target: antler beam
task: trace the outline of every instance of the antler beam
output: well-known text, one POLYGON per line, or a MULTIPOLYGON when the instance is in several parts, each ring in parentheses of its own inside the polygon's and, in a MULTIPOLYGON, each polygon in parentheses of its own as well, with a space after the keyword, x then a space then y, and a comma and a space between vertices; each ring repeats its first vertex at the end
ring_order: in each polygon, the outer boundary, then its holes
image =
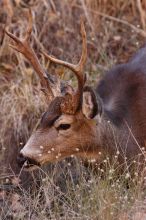
POLYGON ((41 81, 42 90, 50 101, 51 100, 57 96, 63 96, 61 107, 62 112, 66 113, 70 113, 72 114, 74 113, 80 108, 82 99, 83 89, 85 82, 85 75, 83 75, 83 70, 86 60, 87 56, 87 52, 86 33, 84 25, 83 20, 81 20, 81 24, 82 46, 82 52, 80 60, 78 64, 72 64, 55 58, 51 56, 50 56, 44 52, 42 52, 51 62, 62 65, 73 71, 73 72, 76 76, 78 81, 78 87, 76 92, 74 92, 73 87, 71 90, 71 86, 68 85, 63 83, 55 76, 46 73, 42 66, 41 65, 35 53, 30 44, 30 39, 32 31, 33 23, 33 19, 31 10, 29 10, 29 20, 27 30, 24 38, 20 39, 13 34, 6 30, 5 31, 8 36, 15 42, 10 46, 17 51, 23 54, 25 57, 31 64, 38 75, 41 81), (64 94, 62 94, 61 86, 62 87, 63 85, 64 94))
POLYGON ((85 76, 83 74, 83 70, 87 57, 87 48, 86 37, 86 33, 84 25, 83 20, 81 20, 81 26, 82 44, 82 54, 79 63, 75 65, 76 64, 72 64, 65 61, 60 60, 49 55, 46 52, 42 51, 42 52, 46 58, 47 58, 52 62, 56 64, 59 64, 63 66, 68 68, 69 69, 74 72, 78 80, 78 88, 75 95, 74 101, 76 101, 76 109, 78 109, 80 102, 82 98, 83 89, 85 81, 85 76))
MULTIPOLYGON (((49 99, 49 100, 53 98, 54 95, 52 89, 50 85, 49 80, 50 74, 48 77, 45 71, 42 67, 35 53, 30 44, 30 39, 32 31, 33 23, 33 19, 31 10, 29 10, 29 17, 28 15, 29 20, 28 27, 24 38, 22 39, 17 38, 15 35, 6 30, 5 29, 5 33, 14 41, 14 44, 9 45, 15 50, 23 54, 25 57, 31 64, 38 75, 41 81, 42 90, 49 99)), ((52 84, 52 81, 51 82, 52 84)))

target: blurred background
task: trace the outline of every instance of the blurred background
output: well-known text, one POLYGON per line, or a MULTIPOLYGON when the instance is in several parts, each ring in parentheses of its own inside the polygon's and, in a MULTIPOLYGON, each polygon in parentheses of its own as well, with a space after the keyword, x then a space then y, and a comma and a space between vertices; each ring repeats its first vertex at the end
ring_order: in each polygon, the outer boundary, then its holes
MULTIPOLYGON (((23 37, 27 26, 27 12, 30 7, 32 9, 34 22, 31 43, 43 66, 54 74, 58 74, 62 78, 67 79, 66 70, 59 66, 51 65, 40 53, 40 49, 44 49, 49 53, 61 59, 74 63, 78 62, 81 52, 80 17, 84 17, 87 36, 88 57, 85 69, 87 76, 87 83, 95 87, 103 73, 116 64, 126 62, 138 48, 142 47, 145 43, 146 39, 146 0, 131 0, 127 1, 123 0, 53 0, 0 0, 0 176, 1 190, 9 191, 18 186, 20 182, 25 189, 29 189, 31 181, 33 187, 40 184, 40 175, 38 178, 38 173, 29 174, 19 169, 16 162, 17 152, 23 147, 29 136, 32 132, 40 117, 46 108, 45 100, 40 90, 39 80, 31 67, 21 54, 14 51, 9 47, 10 39, 5 35, 4 30, 6 27, 13 33, 18 36, 23 37)), ((63 181, 62 173, 62 169, 68 169, 65 164, 60 163, 58 167, 45 166, 44 170, 55 173, 57 181, 63 181)), ((80 170, 76 168, 75 162, 71 160, 72 166, 72 172, 75 179, 79 174, 80 170)), ((72 79, 72 75, 68 76, 72 79)))

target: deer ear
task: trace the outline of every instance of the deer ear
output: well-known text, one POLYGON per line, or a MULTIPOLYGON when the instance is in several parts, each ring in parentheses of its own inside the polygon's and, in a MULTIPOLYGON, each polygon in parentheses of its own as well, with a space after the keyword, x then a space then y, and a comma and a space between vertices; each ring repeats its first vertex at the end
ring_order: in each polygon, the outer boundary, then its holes
POLYGON ((100 98, 97 94, 95 94, 94 90, 90 87, 86 86, 85 88, 84 86, 83 96, 82 107, 82 111, 85 116, 87 117, 85 118, 91 119, 98 115, 100 115, 101 117, 102 111, 102 102, 100 98))

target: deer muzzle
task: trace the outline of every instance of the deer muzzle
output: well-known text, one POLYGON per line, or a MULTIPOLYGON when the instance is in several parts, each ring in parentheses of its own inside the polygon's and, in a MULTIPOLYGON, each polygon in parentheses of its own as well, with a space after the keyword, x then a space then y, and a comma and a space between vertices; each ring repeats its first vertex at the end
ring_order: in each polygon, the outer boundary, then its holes
POLYGON ((35 160, 28 157, 23 156, 22 152, 21 154, 20 152, 17 158, 17 162, 20 167, 24 167, 24 168, 28 169, 32 167, 37 166, 37 167, 41 165, 36 161, 35 160))

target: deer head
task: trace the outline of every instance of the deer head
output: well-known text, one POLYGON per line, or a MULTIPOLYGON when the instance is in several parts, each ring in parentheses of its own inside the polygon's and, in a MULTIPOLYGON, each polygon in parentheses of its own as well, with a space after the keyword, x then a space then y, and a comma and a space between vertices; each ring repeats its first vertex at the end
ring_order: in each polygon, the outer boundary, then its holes
POLYGON ((87 55, 86 34, 83 22, 81 20, 82 49, 82 54, 79 63, 76 65, 60 60, 48 55, 46 52, 42 52, 46 58, 47 58, 53 63, 59 64, 71 70, 77 78, 78 82, 78 86, 76 90, 70 86, 67 82, 63 82, 53 75, 48 74, 41 65, 34 51, 31 47, 29 42, 33 24, 31 10, 29 13, 29 24, 27 29, 25 38, 21 40, 8 31, 6 33, 14 42, 11 47, 24 55, 26 59, 30 62, 40 79, 41 85, 48 102, 48 109, 43 115, 36 131, 31 136, 26 144, 20 152, 19 161, 23 166, 24 163, 26 167, 30 167, 32 165, 40 165, 44 163, 57 161, 69 156, 75 155, 86 158, 92 158, 95 152, 100 151, 100 144, 97 147, 97 143, 100 143, 100 132, 97 128, 97 125, 99 121, 97 115, 100 118, 102 111, 101 99, 96 95, 91 87, 85 86, 86 77, 83 73, 83 69, 85 64, 87 55))

